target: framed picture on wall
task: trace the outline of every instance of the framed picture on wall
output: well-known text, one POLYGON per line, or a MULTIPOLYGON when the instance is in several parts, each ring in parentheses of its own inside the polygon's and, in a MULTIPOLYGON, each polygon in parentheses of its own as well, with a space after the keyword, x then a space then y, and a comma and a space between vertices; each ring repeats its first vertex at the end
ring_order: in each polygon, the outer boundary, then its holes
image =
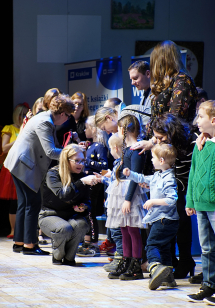
POLYGON ((154 18, 155 0, 111 0, 111 25, 112 29, 154 29, 154 18))
MULTIPOLYGON (((186 68, 189 74, 193 79, 197 87, 202 87, 203 81, 203 71, 204 49, 204 42, 200 42, 174 41, 178 46, 179 46, 180 50, 187 50, 186 63, 186 68)), ((136 41, 135 48, 135 56, 144 55, 149 55, 153 49, 160 41, 136 41)))

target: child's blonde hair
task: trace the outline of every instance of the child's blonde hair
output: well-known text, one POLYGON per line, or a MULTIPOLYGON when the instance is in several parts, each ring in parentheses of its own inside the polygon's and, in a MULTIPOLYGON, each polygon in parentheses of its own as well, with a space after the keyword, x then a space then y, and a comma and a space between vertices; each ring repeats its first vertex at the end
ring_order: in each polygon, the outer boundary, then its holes
POLYGON ((29 109, 25 103, 23 104, 18 104, 15 108, 13 112, 13 123, 17 125, 19 128, 22 124, 23 120, 24 119, 26 115, 29 110, 29 109))
POLYGON ((95 116, 93 115, 94 116, 89 116, 86 121, 85 123, 88 124, 91 128, 95 128, 96 132, 95 134, 97 139, 97 142, 104 144, 103 145, 105 144, 104 137, 104 133, 101 129, 96 126, 95 120, 95 116))
POLYGON ((32 108, 32 111, 33 115, 36 115, 36 109, 38 105, 38 104, 43 103, 43 97, 41 97, 37 99, 34 104, 32 108))
POLYGON ((112 147, 116 146, 121 149, 122 147, 123 141, 119 136, 117 133, 115 134, 111 134, 113 135, 109 138, 108 143, 110 147, 112 147))
POLYGON ((177 156, 177 152, 174 146, 170 144, 162 143, 158 144, 156 144, 151 150, 156 156, 159 159, 163 158, 166 164, 167 163, 172 168, 175 163, 175 161, 177 156))
POLYGON ((63 187, 63 188, 66 192, 67 187, 70 186, 71 182, 73 182, 73 181, 68 160, 78 153, 81 152, 84 154, 84 158, 86 158, 86 151, 80 147, 76 144, 69 144, 71 145, 67 145, 62 151, 60 155, 59 164, 59 173, 63 187))
POLYGON ((199 109, 201 109, 201 108, 205 110, 206 114, 210 117, 208 118, 215 117, 215 100, 209 100, 204 102, 203 102, 199 105, 199 109))
POLYGON ((95 116, 95 120, 96 126, 100 126, 106 121, 106 117, 109 116, 116 117, 118 116, 118 112, 115 108, 107 107, 103 107, 99 108, 96 112, 95 116))

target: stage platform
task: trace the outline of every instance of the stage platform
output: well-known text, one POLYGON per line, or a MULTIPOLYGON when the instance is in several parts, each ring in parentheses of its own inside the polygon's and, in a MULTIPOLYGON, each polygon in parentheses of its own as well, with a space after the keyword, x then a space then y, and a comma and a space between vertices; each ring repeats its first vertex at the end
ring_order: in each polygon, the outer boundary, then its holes
MULTIPOLYGON (((21 308, 36 307, 43 307, 60 308, 64 307, 79 308, 112 308, 174 307, 192 307, 199 308, 207 305, 203 303, 198 304, 188 302, 186 298, 187 294, 193 293, 199 291, 199 285, 191 285, 187 279, 177 280, 178 287, 174 288, 161 287, 155 291, 149 291, 148 286, 149 274, 144 274, 145 279, 133 281, 129 281, 111 280, 107 278, 107 272, 103 269, 103 265, 109 263, 107 255, 101 255, 98 257, 76 257, 77 267, 72 267, 61 265, 52 265, 52 256, 28 256, 21 253, 13 253, 12 248, 13 242, 5 237, 0 237, 0 307, 4 308, 9 307, 17 307, 21 308)), ((195 257, 196 265, 196 273, 201 272, 201 261, 200 257, 195 257)), ((51 251, 51 242, 48 238, 48 245, 40 246, 45 250, 51 251)), ((106 236, 101 234, 100 239, 103 240, 106 236)))

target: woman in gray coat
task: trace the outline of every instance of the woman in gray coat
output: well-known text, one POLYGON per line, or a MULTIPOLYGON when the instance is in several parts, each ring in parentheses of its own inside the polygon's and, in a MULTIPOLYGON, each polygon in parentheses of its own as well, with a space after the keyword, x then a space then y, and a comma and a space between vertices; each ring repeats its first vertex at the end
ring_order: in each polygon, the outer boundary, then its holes
POLYGON ((72 101, 68 96, 60 94, 52 99, 48 110, 35 115, 25 126, 23 130, 10 150, 3 165, 11 172, 16 188, 18 200, 18 205, 15 229, 13 251, 18 252, 23 251, 23 254, 39 255, 50 254, 40 249, 37 244, 37 232, 38 216, 41 206, 41 193, 40 188, 48 169, 52 159, 58 160, 62 149, 56 147, 57 141, 55 131, 55 125, 60 125, 64 123, 74 109, 74 105, 72 101))

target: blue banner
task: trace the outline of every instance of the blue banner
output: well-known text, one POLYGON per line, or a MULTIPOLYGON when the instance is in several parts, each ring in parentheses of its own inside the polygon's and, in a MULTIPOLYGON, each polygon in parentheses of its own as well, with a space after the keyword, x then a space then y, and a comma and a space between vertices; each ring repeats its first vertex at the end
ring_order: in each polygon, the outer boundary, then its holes
POLYGON ((72 96, 75 92, 80 91, 86 94, 88 102, 88 106, 91 115, 95 113, 97 109, 103 106, 106 100, 113 97, 117 97, 123 101, 123 92, 122 71, 121 56, 117 57, 112 57, 108 58, 76 63, 66 64, 65 65, 67 79, 68 93, 72 96))

